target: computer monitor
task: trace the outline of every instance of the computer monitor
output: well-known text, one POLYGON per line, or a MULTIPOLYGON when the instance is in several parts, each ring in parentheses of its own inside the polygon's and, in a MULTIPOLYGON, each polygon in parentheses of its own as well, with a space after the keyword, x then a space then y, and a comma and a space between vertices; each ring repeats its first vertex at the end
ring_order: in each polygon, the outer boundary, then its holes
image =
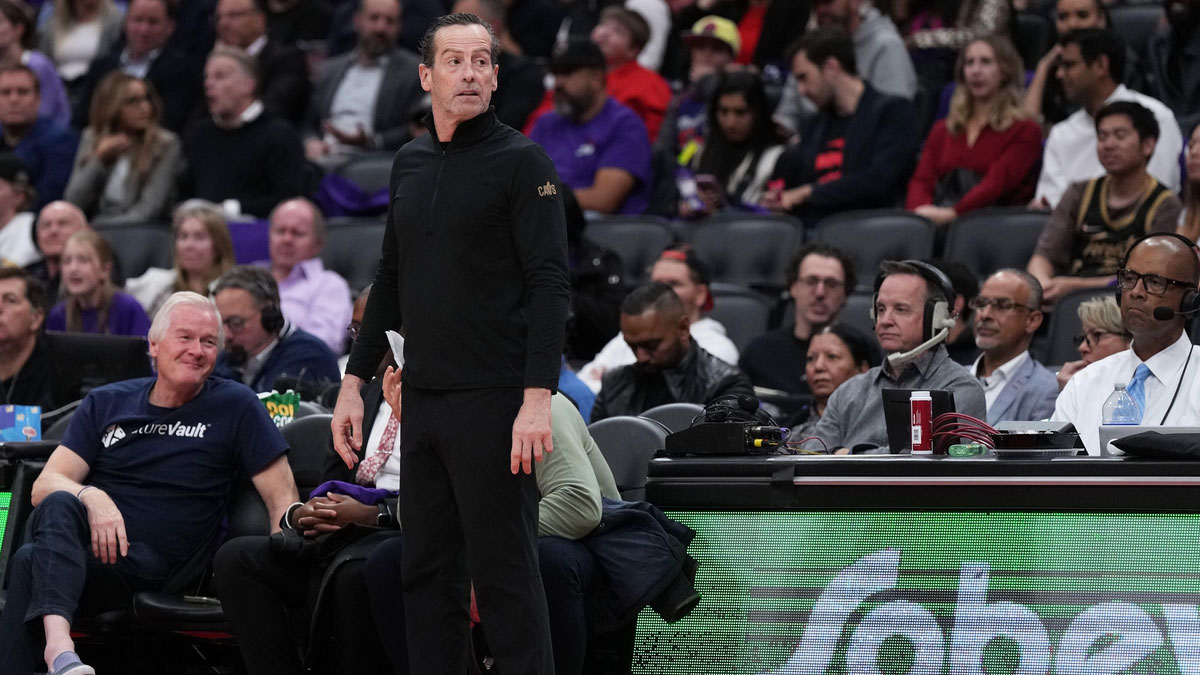
POLYGON ((139 337, 102 335, 48 331, 43 336, 52 368, 54 406, 59 407, 82 398, 92 389, 105 384, 153 374, 146 339, 139 337))
POLYGON ((932 399, 932 413, 934 420, 943 413, 955 412, 953 392, 948 390, 906 389, 882 389, 885 422, 890 452, 894 454, 911 449, 910 397, 914 391, 929 391, 932 399))

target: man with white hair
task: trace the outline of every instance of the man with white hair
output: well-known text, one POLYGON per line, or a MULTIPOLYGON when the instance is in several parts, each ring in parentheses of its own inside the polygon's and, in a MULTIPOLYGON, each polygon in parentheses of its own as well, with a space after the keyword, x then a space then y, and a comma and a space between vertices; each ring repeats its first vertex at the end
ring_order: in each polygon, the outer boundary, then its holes
POLYGON ((246 52, 232 47, 216 47, 205 65, 204 82, 205 95, 211 117, 197 122, 186 139, 185 150, 189 166, 190 195, 222 204, 228 216, 233 217, 244 213, 263 218, 283 200, 303 193, 304 154, 298 134, 290 124, 265 110, 263 102, 256 96, 259 83, 258 66, 246 52))
POLYGON ((49 674, 93 675, 95 671, 76 656, 69 630, 77 611, 90 613, 128 605, 132 593, 147 590, 181 591, 201 576, 214 555, 234 476, 240 472, 250 476, 278 530, 297 501, 297 491, 286 456, 287 445, 253 392, 239 383, 210 376, 223 341, 222 323, 211 300, 191 292, 178 292, 165 302, 149 330, 149 351, 158 375, 110 384, 91 391, 78 408, 60 445, 52 454, 32 490, 33 513, 28 524, 32 539, 15 553, 11 562, 5 611, 0 618, 0 673, 31 673, 37 668, 39 646, 49 674))

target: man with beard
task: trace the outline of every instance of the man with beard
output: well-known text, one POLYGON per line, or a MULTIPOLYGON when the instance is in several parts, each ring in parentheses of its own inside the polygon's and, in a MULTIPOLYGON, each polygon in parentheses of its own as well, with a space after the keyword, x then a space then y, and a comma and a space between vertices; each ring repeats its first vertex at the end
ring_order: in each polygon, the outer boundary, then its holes
POLYGON ((225 330, 225 349, 221 351, 213 373, 217 376, 240 381, 260 393, 273 391, 277 379, 289 376, 299 382, 314 382, 319 390, 322 384, 338 382, 340 375, 335 355, 320 339, 298 328, 283 316, 277 283, 269 270, 254 266, 237 266, 218 278, 213 290, 213 296, 225 330))
MULTIPOLYGON (((1145 59, 1146 64, 1144 93, 1161 101, 1180 119, 1200 113, 1200 3, 1193 0, 1164 0, 1163 4, 1166 14, 1168 25, 1152 38, 1146 48, 1145 59)), ((1180 126, 1191 127, 1189 123, 1180 126)), ((1196 121, 1193 116, 1188 121, 1196 121)))
POLYGON ((641 214, 647 208, 651 187, 651 156, 649 139, 638 115, 606 94, 605 58, 599 47, 585 39, 573 39, 551 60, 550 69, 554 76, 554 111, 540 117, 531 128, 530 138, 544 148, 554 163, 562 182, 572 188, 582 210, 601 213, 641 214))
POLYGON ((1188 296, 1195 294, 1200 275, 1193 242, 1175 233, 1155 233, 1135 242, 1128 250, 1117 275, 1118 297, 1123 325, 1133 338, 1130 348, 1095 362, 1072 377, 1058 398, 1052 419, 1074 423, 1089 454, 1100 454, 1098 428, 1102 421, 1102 408, 1115 383, 1128 382, 1127 390, 1142 410, 1141 425, 1193 426, 1200 423, 1200 409, 1195 398, 1200 384, 1200 353, 1195 350, 1184 328, 1186 317, 1178 313, 1188 296), (1160 307, 1170 318, 1159 319, 1160 307))
POLYGON ((395 45, 401 28, 401 6, 398 0, 360 0, 352 22, 359 40, 356 49, 323 62, 318 69, 314 81, 314 92, 305 121, 304 134, 305 155, 311 160, 327 166, 341 164, 354 155, 366 151, 395 151, 410 138, 408 113, 423 94, 418 77, 418 56, 395 45))
POLYGON ((976 344, 982 352, 971 369, 983 387, 987 406, 987 422, 992 425, 1009 420, 1042 420, 1052 414, 1058 389, 1055 376, 1029 355, 1029 346, 1034 334, 1042 324, 1041 300, 1042 290, 1036 278, 1021 270, 1003 269, 988 277, 977 296, 971 299, 969 304, 974 311, 973 325, 976 344))
POLYGON ((627 296, 621 307, 621 333, 637 358, 636 363, 606 372, 590 418, 592 422, 619 415, 637 415, 656 406, 678 402, 707 403, 719 397, 731 395, 753 395, 753 387, 745 374, 692 343, 689 318, 683 303, 668 284, 653 281, 636 289, 627 296))

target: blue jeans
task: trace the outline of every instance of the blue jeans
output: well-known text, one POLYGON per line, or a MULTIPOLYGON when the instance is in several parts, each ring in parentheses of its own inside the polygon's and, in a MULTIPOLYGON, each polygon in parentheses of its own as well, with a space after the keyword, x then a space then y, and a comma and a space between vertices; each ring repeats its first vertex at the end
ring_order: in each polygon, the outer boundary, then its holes
POLYGON ((73 494, 60 491, 49 494, 33 512, 28 525, 32 534, 32 541, 18 549, 12 558, 4 612, 0 616, 0 644, 6 645, 0 652, 0 673, 32 673, 42 658, 44 640, 40 618, 47 615, 59 615, 71 622, 80 608, 89 613, 128 605, 134 592, 162 587, 170 571, 168 563, 144 542, 130 542, 127 556, 119 558, 115 564, 104 564, 91 554, 91 535, 86 508, 73 494))

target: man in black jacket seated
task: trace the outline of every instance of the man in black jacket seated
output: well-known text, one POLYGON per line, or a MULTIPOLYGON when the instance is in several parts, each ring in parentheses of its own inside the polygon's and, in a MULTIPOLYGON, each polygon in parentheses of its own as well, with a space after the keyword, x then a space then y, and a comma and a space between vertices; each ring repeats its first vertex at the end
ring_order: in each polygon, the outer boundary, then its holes
POLYGON ((691 341, 690 322, 682 302, 668 284, 653 281, 636 289, 622 302, 620 323, 622 335, 635 354, 637 363, 606 372, 591 415, 592 422, 619 415, 637 415, 655 406, 677 402, 706 403, 720 396, 745 394, 753 396, 753 388, 745 373, 710 354, 691 341))
POLYGON ((784 189, 773 189, 764 196, 764 205, 770 209, 791 212, 811 227, 823 217, 843 210, 892 207, 901 196, 914 164, 920 139, 916 129, 914 108, 909 100, 880 92, 862 80, 857 73, 853 41, 842 31, 824 28, 808 32, 788 49, 788 59, 800 93, 812 101, 820 113, 804 128, 800 144, 782 154, 775 168, 775 177, 784 180, 784 189))

